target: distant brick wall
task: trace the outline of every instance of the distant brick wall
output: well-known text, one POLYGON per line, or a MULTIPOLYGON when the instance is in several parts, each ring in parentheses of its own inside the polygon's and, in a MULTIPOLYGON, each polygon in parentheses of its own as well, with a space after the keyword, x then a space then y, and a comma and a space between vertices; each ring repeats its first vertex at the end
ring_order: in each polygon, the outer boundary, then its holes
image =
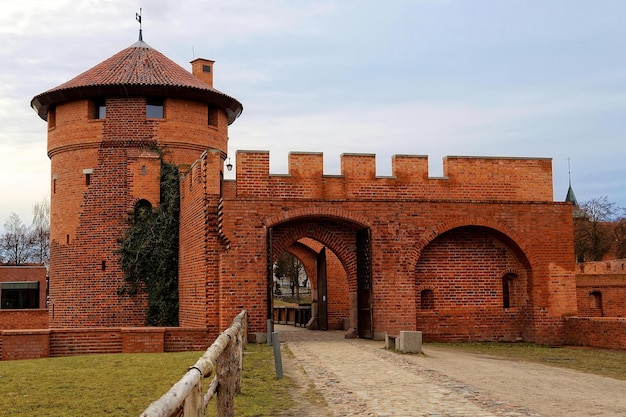
POLYGON ((49 357, 50 353, 49 330, 12 330, 10 331, 4 331, 0 332, 1 344, 1 360, 29 359, 49 357))
MULTIPOLYGON (((12 265, 0 264, 0 283, 17 282, 39 282, 39 309, 46 309, 46 282, 47 274, 46 267, 41 264, 34 264, 12 265)), ((13 328, 17 328, 4 323, 5 320, 0 320, 0 329, 13 328)), ((34 313, 31 319, 36 320, 37 313, 34 313)), ((6 316, 6 321, 10 320, 9 316, 6 316)), ((24 326, 30 326, 27 321, 24 326)), ((4 311, 0 308, 0 314, 4 311)), ((24 327, 28 329, 33 327, 24 327)))
POLYGON ((626 318, 602 318, 580 317, 568 317, 564 319, 565 325, 565 335, 563 343, 568 345, 585 346, 613 349, 626 349, 626 318))
POLYGON ((218 335, 209 333, 207 329, 197 328, 147 328, 143 327, 133 328, 93 328, 87 328, 12 330, 0 331, 0 359, 5 360, 26 359, 109 353, 149 353, 191 351, 198 351, 205 350, 218 335))
POLYGON ((29 309, 27 310, 0 310, 0 330, 32 329, 44 329, 48 328, 48 309, 39 309, 33 310, 29 309))
POLYGON ((613 260, 611 261, 589 262, 576 264, 577 301, 579 317, 626 317, 626 260, 613 260))

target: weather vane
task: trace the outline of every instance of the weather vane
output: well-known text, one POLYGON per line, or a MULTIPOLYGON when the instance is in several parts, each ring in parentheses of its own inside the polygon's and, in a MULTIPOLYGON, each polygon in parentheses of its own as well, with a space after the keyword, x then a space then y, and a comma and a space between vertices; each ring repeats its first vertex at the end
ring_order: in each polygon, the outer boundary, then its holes
POLYGON ((140 8, 140 12, 138 13, 136 13, 136 19, 139 23, 140 27, 139 32, 139 41, 143 41, 142 36, 142 8, 140 8))

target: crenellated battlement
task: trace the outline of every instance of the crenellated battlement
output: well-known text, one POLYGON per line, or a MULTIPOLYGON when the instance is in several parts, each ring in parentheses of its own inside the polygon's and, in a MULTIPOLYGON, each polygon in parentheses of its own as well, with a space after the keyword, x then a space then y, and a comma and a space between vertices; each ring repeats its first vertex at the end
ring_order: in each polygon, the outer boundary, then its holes
POLYGON ((529 201, 540 202, 553 201, 552 171, 552 160, 547 158, 472 157, 448 156, 443 159, 443 177, 429 177, 427 155, 393 155, 392 160, 392 176, 376 176, 376 156, 372 154, 341 154, 341 175, 324 175, 323 153, 291 152, 288 158, 289 173, 285 174, 270 174, 269 151, 237 151, 236 184, 228 181, 224 191, 238 197, 346 200, 354 199, 365 200, 414 199, 474 201, 529 201))

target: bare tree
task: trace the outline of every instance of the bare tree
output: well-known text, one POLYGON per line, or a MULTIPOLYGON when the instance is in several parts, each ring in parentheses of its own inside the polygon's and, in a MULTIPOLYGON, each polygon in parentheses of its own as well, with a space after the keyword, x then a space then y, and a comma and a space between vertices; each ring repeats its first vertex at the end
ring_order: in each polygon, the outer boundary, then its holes
POLYGON ((289 252, 282 252, 274 266, 274 274, 279 278, 286 278, 290 281, 291 296, 295 298, 298 303, 300 300, 300 277, 304 268, 304 267, 298 258, 289 252))
POLYGON ((40 202, 34 204, 33 209, 33 219, 29 235, 30 239, 32 260, 34 262, 49 265, 50 233, 50 204, 47 198, 43 198, 40 202))
POLYGON ((586 261, 599 261, 614 247, 615 241, 615 222, 621 210, 615 203, 609 202, 607 196, 593 198, 581 204, 580 208, 585 212, 585 216, 575 221, 575 248, 577 261, 581 262, 586 261))
POLYGON ((12 213, 4 225, 4 232, 0 237, 0 253, 3 261, 9 264, 16 265, 20 265, 29 262, 31 254, 31 247, 29 239, 29 231, 20 218, 16 213, 12 213))
POLYGON ((617 248, 616 249, 616 256, 618 259, 622 259, 626 258, 626 217, 623 217, 616 226, 614 230, 615 239, 617 248))

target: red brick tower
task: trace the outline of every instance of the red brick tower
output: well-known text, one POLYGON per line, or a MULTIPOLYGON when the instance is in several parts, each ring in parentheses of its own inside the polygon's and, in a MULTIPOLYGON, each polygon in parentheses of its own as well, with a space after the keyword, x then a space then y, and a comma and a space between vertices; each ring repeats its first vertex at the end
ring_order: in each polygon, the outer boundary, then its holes
POLYGON ((241 114, 242 106, 237 100, 222 93, 212 87, 213 61, 197 59, 192 62, 192 75, 141 40, 71 80, 33 98, 31 105, 48 124, 48 154, 51 159, 51 191, 50 327, 114 326, 135 326, 144 324, 145 299, 117 294, 124 281, 116 252, 127 225, 128 217, 138 201, 147 201, 154 207, 159 206, 160 161, 158 149, 163 150, 167 161, 186 169, 207 149, 218 155, 215 170, 221 171, 227 150, 228 126, 241 114))

